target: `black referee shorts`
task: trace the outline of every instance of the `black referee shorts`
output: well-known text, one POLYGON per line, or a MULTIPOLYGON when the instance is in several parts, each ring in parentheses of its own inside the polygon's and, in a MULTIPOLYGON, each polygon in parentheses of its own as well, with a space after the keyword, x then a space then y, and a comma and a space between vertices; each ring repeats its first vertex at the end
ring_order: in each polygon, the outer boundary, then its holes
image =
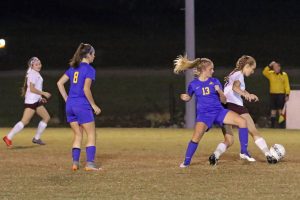
POLYGON ((283 109, 285 102, 285 96, 287 95, 283 94, 270 94, 270 104, 271 110, 276 110, 283 109))

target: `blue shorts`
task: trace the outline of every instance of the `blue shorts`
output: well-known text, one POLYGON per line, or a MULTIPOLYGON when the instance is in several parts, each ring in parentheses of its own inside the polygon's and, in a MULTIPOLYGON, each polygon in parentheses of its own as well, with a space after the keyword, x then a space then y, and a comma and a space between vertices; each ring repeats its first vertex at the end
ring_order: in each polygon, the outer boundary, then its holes
POLYGON ((222 109, 224 108, 211 112, 205 112, 197 113, 196 122, 202 122, 206 124, 208 128, 208 129, 212 127, 213 124, 217 124, 221 126, 223 125, 223 122, 226 115, 229 111, 228 109, 222 109))
POLYGON ((66 112, 67 122, 69 123, 74 122, 78 122, 78 124, 83 124, 91 122, 95 121, 94 120, 94 116, 92 108, 89 104, 73 104, 67 103, 66 106, 66 112))

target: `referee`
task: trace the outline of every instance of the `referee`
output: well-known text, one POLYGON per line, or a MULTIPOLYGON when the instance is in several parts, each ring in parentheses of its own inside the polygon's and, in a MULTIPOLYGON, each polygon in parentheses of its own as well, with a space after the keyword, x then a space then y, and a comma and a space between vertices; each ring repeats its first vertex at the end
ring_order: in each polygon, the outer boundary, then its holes
POLYGON ((281 114, 283 108, 286 101, 288 101, 290 92, 290 88, 289 79, 287 73, 282 71, 280 63, 276 62, 277 61, 273 61, 269 64, 270 65, 265 67, 262 73, 269 81, 270 88, 269 93, 270 91, 270 96, 271 116, 271 127, 274 129, 275 125, 276 118, 277 110, 279 115, 281 114))

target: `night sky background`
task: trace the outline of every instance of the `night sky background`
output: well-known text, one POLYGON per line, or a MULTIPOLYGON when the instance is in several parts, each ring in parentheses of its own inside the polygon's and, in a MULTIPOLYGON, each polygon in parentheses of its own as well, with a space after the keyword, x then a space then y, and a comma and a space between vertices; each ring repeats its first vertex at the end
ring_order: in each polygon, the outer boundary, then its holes
MULTIPOLYGON (((184 53, 185 49, 184 40, 184 0, 92 0, 86 1, 48 0, 14 1, 1 1, 0 24, 0 38, 6 39, 7 45, 5 49, 0 50, 0 70, 19 69, 24 69, 29 58, 37 55, 42 61, 44 66, 48 69, 66 69, 69 61, 80 42, 90 43, 95 47, 97 56, 93 66, 97 68, 146 68, 169 69, 172 65, 172 60, 179 54, 184 53)), ((287 67, 300 67, 299 55, 300 33, 300 1, 278 0, 225 0, 213 0, 207 1, 195 0, 196 28, 196 56, 212 58, 216 66, 232 67, 239 56, 243 54, 248 54, 253 56, 257 59, 258 67, 263 67, 273 59, 277 60, 287 67)))

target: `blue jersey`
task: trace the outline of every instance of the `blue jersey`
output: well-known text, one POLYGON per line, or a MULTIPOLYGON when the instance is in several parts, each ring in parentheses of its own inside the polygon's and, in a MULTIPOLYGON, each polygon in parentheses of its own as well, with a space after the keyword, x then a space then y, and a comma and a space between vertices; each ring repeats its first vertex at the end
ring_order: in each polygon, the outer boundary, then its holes
POLYGON ((215 85, 218 85, 222 91, 222 86, 219 80, 212 77, 205 81, 201 81, 197 78, 190 82, 188 88, 188 96, 192 96, 194 93, 196 98, 197 112, 197 116, 202 113, 208 113, 212 112, 213 113, 218 112, 223 108, 221 104, 218 92, 215 89, 215 85))
POLYGON ((64 73, 69 77, 70 81, 70 89, 69 91, 67 103, 71 103, 85 104, 89 104, 89 103, 85 95, 83 90, 84 88, 84 84, 86 79, 89 78, 94 81, 95 79, 95 70, 92 66, 87 63, 80 63, 78 67, 77 68, 71 67, 64 73))

